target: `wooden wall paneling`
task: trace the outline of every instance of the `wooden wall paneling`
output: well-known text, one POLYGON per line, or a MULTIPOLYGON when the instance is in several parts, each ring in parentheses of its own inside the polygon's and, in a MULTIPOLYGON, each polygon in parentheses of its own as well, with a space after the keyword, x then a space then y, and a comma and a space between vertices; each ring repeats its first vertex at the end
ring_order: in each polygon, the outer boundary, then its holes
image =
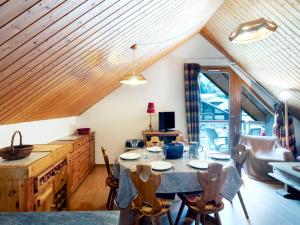
MULTIPOLYGON (((28 78, 26 77, 33 78, 32 74, 28 73, 27 76, 22 76, 22 79, 20 79, 19 78, 18 83, 14 84, 16 85, 16 87, 22 88, 18 85, 22 85, 23 83, 23 86, 26 86, 26 83, 24 83, 24 79, 28 78)), ((12 91, 7 90, 7 93, 10 93, 11 95, 15 94, 10 92, 12 91)), ((66 53, 64 52, 61 54, 63 55, 66 53)), ((80 43, 76 43, 77 45, 80 43)), ((87 33, 86 37, 88 35, 87 33)), ((72 46, 69 47, 72 48, 72 46)), ((12 85, 9 86, 12 87, 12 85)), ((46 55, 45 57, 47 57, 46 55)), ((48 62, 47 63, 48 65, 48 62)), ((7 82, 7 79, 6 80, 7 82)), ((17 90, 16 91, 17 93, 17 90)))
MULTIPOLYGON (((276 35, 280 38, 275 39, 276 41, 277 39, 280 40, 274 43, 277 46, 278 52, 281 52, 281 54, 280 56, 275 54, 275 55, 272 57, 277 56, 278 61, 285 61, 283 62, 287 64, 285 65, 288 65, 286 69, 283 68, 282 73, 285 73, 285 75, 287 70, 291 72, 290 69, 291 68, 295 67, 295 64, 292 63, 293 59, 288 53, 287 48, 289 46, 283 43, 287 41, 285 40, 281 40, 280 42, 281 37, 280 32, 281 29, 277 29, 279 30, 278 34, 280 35, 276 35), (287 57, 281 57, 285 55, 287 57)), ((271 36, 269 40, 269 41, 273 41, 274 39, 274 37, 271 36)), ((292 77, 293 77, 293 73, 291 73, 287 74, 292 77)), ((270 49, 269 46, 265 46, 265 48, 270 49)), ((284 82, 284 78, 282 81, 284 82)))
POLYGON ((127 45, 126 47, 128 47, 127 45))
MULTIPOLYGON (((71 47, 74 47, 72 46, 67 50, 66 51, 66 52, 63 52, 62 55, 66 53, 69 53, 67 52, 72 50, 71 47)), ((78 43, 76 43, 73 45, 77 44, 76 48, 78 45, 78 43)), ((49 61, 48 60, 47 65, 49 65, 49 61)), ((57 57, 56 54, 55 57, 57 57)), ((32 77, 32 75, 29 76, 32 77)), ((15 84, 18 85, 20 84, 15 84)), ((55 58, 54 57, 54 59, 55 59, 55 58)), ((46 65, 45 64, 45 66, 46 66, 46 65)))
MULTIPOLYGON (((291 51, 295 51, 294 53, 298 51, 297 44, 297 39, 292 39, 289 34, 284 31, 284 29, 290 29, 284 25, 286 24, 284 23, 288 23, 289 20, 280 18, 278 17, 283 17, 277 12, 276 14, 276 9, 269 11, 267 11, 263 4, 259 6, 261 7, 257 7, 255 4, 254 6, 255 12, 258 12, 254 15, 259 16, 261 16, 261 12, 263 14, 269 15, 267 14, 273 13, 272 15, 272 19, 276 22, 280 24, 280 26, 277 31, 276 35, 276 39, 272 36, 268 37, 270 38, 266 40, 266 42, 261 43, 266 45, 270 42, 270 47, 277 47, 278 50, 284 55, 288 57, 289 57, 293 56, 288 53, 291 51), (287 39, 289 42, 289 44, 287 44, 287 39), (291 43, 295 43, 296 44, 291 44, 291 43)), ((286 60, 285 56, 284 58, 280 58, 288 65, 293 66, 299 65, 295 58, 290 58, 290 60, 286 60)), ((247 2, 243 1, 240 3, 245 4, 244 7, 249 7, 249 3, 248 5, 247 2)), ((293 24, 289 24, 289 27, 293 27, 293 28, 297 33, 297 28, 296 28, 291 25, 293 24)), ((270 4, 271 7, 275 5, 275 1, 273 4, 270 4)), ((258 2, 258 6, 260 3, 264 3, 262 2, 258 2)), ((264 46, 269 50, 268 46, 264 46)), ((288 12, 287 14, 285 13, 286 16, 288 16, 288 12)))
POLYGON ((7 23, 12 20, 25 11, 29 9, 37 3, 41 1, 42 0, 9 0, 11 1, 6 1, 1 4, 0 23, 0 27, 4 26, 7 23), (17 8, 16 6, 17 4, 17 8))
POLYGON ((101 4, 103 2, 95 1, 82 1, 70 0, 50 12, 35 23, 27 27, 16 35, 12 37, 5 43, 1 45, 0 59, 1 59, 9 54, 15 53, 17 49, 17 57, 15 60, 23 56, 31 49, 38 46, 50 37, 61 30, 67 25, 73 21, 77 19, 85 13, 89 12, 89 9, 101 4), (95 2, 99 3, 96 5, 95 2))
POLYGON ((126 47, 128 47, 127 45, 126 47))
POLYGON ((17 34, 25 29, 32 24, 36 22, 46 14, 60 5, 65 2, 67 1, 65 0, 43 0, 38 4, 34 5, 31 9, 26 11, 16 18, 10 22, 8 23, 0 29, 1 33, 0 40, 0 44, 2 44, 17 34))
MULTIPOLYGON (((299 69, 300 71, 299 63, 300 59, 299 55, 300 41, 299 13, 300 3, 294 0, 274 1, 259 0, 257 1, 242 0, 237 2, 232 0, 227 0, 219 9, 206 25, 203 30, 211 40, 220 46, 234 58, 242 68, 264 87, 274 96, 278 96, 280 91, 287 88, 296 89, 300 90, 300 81, 299 69), (239 45, 229 42, 227 38, 231 31, 240 23, 259 17, 264 17, 275 21, 279 26, 276 32, 262 41, 246 45, 239 45)), ((299 99, 300 94, 294 93, 292 98, 289 102, 291 109, 297 108, 300 113, 299 99)))
POLYGON ((66 108, 65 104, 64 105, 66 108))
MULTIPOLYGON (((98 17, 95 16, 101 16, 101 12, 96 12, 99 14, 93 15, 92 13, 92 18, 93 19, 89 18, 90 13, 86 15, 88 17, 83 16, 78 18, 78 22, 73 22, 69 24, 65 27, 60 32, 56 33, 40 45, 35 47, 21 58, 11 64, 5 69, 0 72, 7 74, 6 76, 14 75, 15 78, 16 74, 21 74, 27 72, 28 70, 36 65, 41 63, 50 56, 65 46, 70 45, 71 42, 78 37, 94 27, 98 22, 98 17), (18 71, 18 73, 15 72, 18 71)), ((112 8, 108 9, 106 7, 107 11, 104 9, 105 15, 111 13, 112 8)), ((4 65, 10 63, 5 60, 11 57, 7 57, 1 61, 4 65)), ((116 6, 115 10, 119 9, 116 6)))
MULTIPOLYGON (((117 74, 119 76, 112 76, 115 78, 113 79, 112 80, 110 75, 106 75, 100 80, 103 81, 100 86, 96 88, 89 93, 85 94, 85 96, 81 98, 76 96, 77 98, 77 104, 75 103, 70 106, 74 108, 69 111, 76 110, 76 105, 82 106, 84 105, 79 102, 83 100, 81 99, 90 99, 94 96, 94 100, 92 100, 88 106, 85 106, 81 109, 79 109, 79 112, 82 112, 86 110, 98 101, 96 100, 100 98, 101 100, 104 96, 102 90, 104 89, 105 93, 109 93, 114 90, 118 87, 120 86, 119 79, 122 74, 120 70, 117 74), (99 96, 95 95, 95 93, 99 93, 99 96)), ((185 39, 174 47, 174 46, 170 49, 161 53, 160 55, 156 55, 152 58, 150 62, 147 61, 144 65, 143 63, 138 70, 139 71, 144 70, 141 68, 145 68, 148 67, 150 63, 151 64, 155 62, 160 58, 166 55, 177 47, 184 42, 185 42, 194 35, 194 34, 185 39)), ((67 100, 63 105, 67 104, 67 100)), ((68 104, 67 106, 64 107, 68 107, 68 104)))
MULTIPOLYGON (((243 49, 249 48, 249 46, 243 46, 243 49)), ((226 34, 224 39, 227 40, 226 36, 227 38, 226 34)), ((248 57, 250 58, 254 56, 252 56, 252 55, 248 57)), ((219 32, 225 32, 223 31, 225 30, 221 31, 219 32)), ((242 55, 239 56, 242 58, 242 55)), ((259 65, 258 63, 257 65, 259 65)))
MULTIPOLYGON (((244 54, 238 54, 238 59, 242 59, 246 57, 244 56, 247 56, 247 58, 256 57, 254 56, 258 53, 263 54, 263 52, 259 49, 256 51, 249 50, 249 47, 247 50, 249 51, 246 51, 246 47, 243 47, 244 52, 242 53, 244 54), (250 56, 249 52, 252 53, 250 56)), ((271 68, 270 64, 266 63, 264 67, 269 69, 270 70, 278 71, 276 70, 280 68, 276 68, 278 66, 276 65, 275 65, 275 69, 271 68)), ((253 62, 253 65, 257 67, 257 68, 261 68, 262 64, 262 61, 255 61, 257 62, 253 62)), ((247 66, 248 66, 247 64, 243 64, 243 66, 247 72, 248 69, 247 66)), ((225 31, 215 31, 216 34, 220 35, 220 34, 225 31)), ((225 35, 224 41, 227 41, 225 35)), ((238 64, 242 64, 240 61, 238 64)), ((260 83, 260 81, 257 82, 260 83)))
MULTIPOLYGON (((261 55, 262 56, 267 54, 271 56, 267 58, 266 57, 267 62, 263 65, 267 68, 269 68, 269 70, 279 70, 283 72, 283 73, 285 72, 283 66, 279 65, 281 64, 275 65, 275 68, 270 67, 272 59, 271 57, 272 54, 269 52, 267 51, 271 48, 266 48, 266 50, 262 49, 261 48, 260 46, 265 44, 263 43, 267 41, 268 40, 265 40, 258 43, 254 43, 250 45, 256 45, 258 46, 256 50, 256 51, 251 49, 253 48, 249 45, 250 46, 242 46, 243 50, 246 50, 243 53, 245 56, 246 54, 249 59, 257 57, 257 55, 261 55), (260 54, 257 54, 258 53, 260 54)), ((256 61, 255 64, 256 67, 261 68, 262 66, 262 61, 256 61)), ((235 24, 233 22, 232 26, 233 28, 235 24)), ((223 27, 223 31, 224 33, 224 29, 223 27)), ((230 21, 227 22, 230 23, 230 21)), ((227 36, 224 37, 227 38, 227 36)), ((219 19, 221 19, 220 17, 219 19)), ((222 32, 221 30, 220 32, 222 32)), ((238 45, 237 47, 239 47, 238 45)), ((271 39, 271 36, 270 37, 271 39)))
POLYGON ((0 0, 0 8, 2 6, 10 0, 0 0))
MULTIPOLYGON (((1 38, 5 42, 1 47, 0 55, 1 59, 0 64, 0 123, 11 123, 73 115, 77 115, 111 90, 120 85, 119 77, 131 68, 131 52, 128 48, 132 43, 159 40, 177 35, 184 30, 188 31, 176 40, 163 43, 157 47, 146 46, 139 51, 138 64, 146 65, 148 61, 152 62, 156 55, 160 55, 181 41, 196 29, 200 29, 213 12, 220 4, 222 0, 204 1, 189 0, 163 1, 155 0, 151 1, 131 0, 103 2, 90 0, 74 2, 70 5, 72 0, 68 1, 58 0, 54 1, 42 0, 39 5, 36 3, 21 11, 9 20, 3 30, 7 31, 1 38), (93 96, 82 101, 84 96, 93 96), (94 95, 95 90, 101 90, 94 95), (40 8, 47 5, 49 8, 40 8), (11 25, 12 29, 8 30, 11 25)), ((0 7, 0 15, 4 8, 0 7)), ((9 2, 2 2, 4 6, 9 2)))
MULTIPOLYGON (((104 85, 108 84, 108 87, 112 85, 111 84, 106 82, 106 79, 105 81, 103 77, 101 80, 102 81, 103 81, 102 83, 106 84, 104 85)), ((94 91, 91 91, 91 93, 94 93, 98 91, 103 89, 101 85, 100 87, 97 91, 97 87, 94 91)), ((81 99, 84 99, 84 97, 79 96, 75 96, 79 99, 79 102, 83 100, 81 99)), ((121 75, 117 76, 117 80, 116 82, 119 86, 119 76, 121 75)), ((72 104, 75 105, 75 109, 73 110, 76 110, 77 106, 82 105, 80 104, 72 104)), ((65 103, 64 105, 63 103, 64 107, 67 107, 65 104, 69 104, 68 103, 67 99, 65 103)), ((89 99, 90 97, 91 96, 93 95, 89 95, 89 99)), ((110 79, 110 78, 108 75, 107 77, 110 79)), ((83 91, 82 93, 84 93, 83 91)))

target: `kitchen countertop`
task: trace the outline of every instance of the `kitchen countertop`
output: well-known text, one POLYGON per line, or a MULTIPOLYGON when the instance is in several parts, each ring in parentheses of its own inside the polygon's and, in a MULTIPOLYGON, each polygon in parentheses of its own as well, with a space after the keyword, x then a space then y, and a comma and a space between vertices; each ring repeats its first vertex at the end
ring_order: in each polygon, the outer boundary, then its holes
POLYGON ((44 145, 35 145, 33 150, 29 156, 23 159, 15 160, 7 161, 9 160, 3 160, 0 156, 0 179, 25 179, 39 174, 57 162, 61 160, 67 159, 67 154, 72 150, 70 146, 60 145, 50 145, 46 144, 44 145))
POLYGON ((87 211, 83 212, 73 211, 68 212, 28 212, 6 213, 0 213, 0 224, 11 225, 70 225, 117 225, 119 222, 119 211, 87 211))
POLYGON ((44 144, 46 145, 34 145, 33 149, 31 153, 28 157, 22 159, 14 160, 5 160, 0 157, 0 167, 5 166, 3 167, 13 166, 13 167, 17 166, 21 167, 21 166, 25 167, 30 165, 36 162, 49 155, 53 152, 55 152, 63 148, 65 146, 61 145, 48 145, 44 144))

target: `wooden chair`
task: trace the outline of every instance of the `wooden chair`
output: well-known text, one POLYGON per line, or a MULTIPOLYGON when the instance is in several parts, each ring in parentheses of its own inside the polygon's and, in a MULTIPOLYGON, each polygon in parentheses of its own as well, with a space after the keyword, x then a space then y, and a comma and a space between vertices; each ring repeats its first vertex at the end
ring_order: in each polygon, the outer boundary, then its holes
POLYGON ((146 143, 147 148, 148 147, 152 147, 156 146, 163 147, 164 143, 164 141, 160 141, 158 136, 152 136, 149 142, 148 140, 146 143))
POLYGON ((119 180, 115 177, 113 175, 111 171, 110 165, 109 163, 109 159, 106 153, 106 148, 105 150, 102 146, 101 148, 102 150, 102 154, 104 159, 107 172, 106 185, 110 187, 110 189, 108 198, 107 202, 106 207, 108 210, 112 210, 113 208, 114 202, 119 184, 119 180))
MULTIPOLYGON (((237 146, 233 148, 232 153, 233 159, 235 163, 236 168, 241 178, 241 172, 243 165, 246 160, 247 155, 246 148, 244 145, 238 144, 237 146)), ((237 192, 241 204, 246 218, 249 219, 249 218, 244 202, 241 194, 239 190, 238 193, 237 192)))
POLYGON ((155 194, 161 182, 161 174, 156 174, 151 172, 151 166, 147 165, 137 165, 136 170, 130 172, 131 179, 137 191, 137 196, 133 199, 132 204, 132 210, 136 212, 135 224, 139 224, 139 220, 144 217, 150 218, 152 225, 156 224, 154 223, 155 219, 158 225, 161 225, 161 216, 167 214, 170 225, 174 225, 173 224, 170 212, 170 201, 166 199, 158 199, 155 194))
POLYGON ((178 194, 182 201, 176 220, 175 225, 177 225, 180 219, 183 209, 186 204, 190 210, 196 214, 196 220, 195 225, 199 225, 201 220, 202 225, 205 224, 205 216, 209 214, 214 214, 218 225, 222 225, 220 219, 218 212, 225 208, 221 198, 220 191, 223 184, 225 180, 225 175, 222 164, 216 163, 209 164, 207 172, 198 172, 197 176, 200 184, 203 190, 203 192, 199 195, 192 195, 178 194))

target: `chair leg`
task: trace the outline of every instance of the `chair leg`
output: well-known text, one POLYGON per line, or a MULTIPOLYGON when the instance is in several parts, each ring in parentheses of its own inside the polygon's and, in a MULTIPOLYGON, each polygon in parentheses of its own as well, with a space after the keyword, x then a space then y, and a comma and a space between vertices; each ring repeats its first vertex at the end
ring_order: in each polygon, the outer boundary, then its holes
POLYGON ((204 225, 205 223, 206 215, 205 214, 201 214, 200 219, 201 224, 204 225))
POLYGON ((220 218, 219 213, 215 213, 214 215, 216 219, 218 225, 222 225, 221 222, 220 218))
POLYGON ((109 195, 107 201, 106 208, 109 209, 112 195, 112 190, 110 187, 109 195))
POLYGON ((155 225, 154 218, 152 217, 150 217, 151 223, 153 225, 155 225))
POLYGON ((241 194, 239 190, 238 193, 237 193, 241 204, 246 218, 249 219, 249 218, 245 205, 243 201, 242 195, 241 194))
POLYGON ((184 202, 182 202, 182 203, 179 210, 178 214, 176 218, 175 225, 178 225, 179 222, 184 208, 185 206, 184 202))
POLYGON ((116 194, 116 189, 113 189, 112 192, 111 200, 110 205, 110 210, 113 210, 114 202, 116 194))
POLYGON ((173 225, 173 222, 170 211, 167 212, 168 220, 170 225, 173 225))
POLYGON ((161 217, 156 217, 157 225, 162 225, 161 221, 161 217))
POLYGON ((200 214, 196 214, 196 218, 195 225, 200 225, 200 214))
POLYGON ((139 225, 139 221, 141 218, 139 214, 137 213, 135 213, 134 224, 135 225, 139 225))
POLYGON ((115 200, 117 193, 117 189, 114 189, 113 192, 111 200, 111 209, 113 210, 115 202, 115 200))

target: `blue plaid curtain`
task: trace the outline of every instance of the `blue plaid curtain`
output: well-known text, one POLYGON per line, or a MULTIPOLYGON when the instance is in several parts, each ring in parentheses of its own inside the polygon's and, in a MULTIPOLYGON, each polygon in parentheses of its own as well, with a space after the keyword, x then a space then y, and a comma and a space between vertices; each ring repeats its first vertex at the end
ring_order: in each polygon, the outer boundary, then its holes
POLYGON ((187 120, 188 136, 189 141, 195 141, 199 142, 200 130, 200 92, 199 75, 201 68, 199 64, 184 64, 184 68, 185 90, 185 99, 187 120))
POLYGON ((286 148, 293 152, 294 156, 298 155, 297 154, 296 143, 295 135, 294 134, 293 119, 291 114, 289 112, 288 115, 288 132, 289 146, 286 146, 286 133, 285 124, 284 105, 282 104, 276 104, 274 105, 274 109, 276 120, 275 133, 278 139, 278 142, 281 146, 286 148))

